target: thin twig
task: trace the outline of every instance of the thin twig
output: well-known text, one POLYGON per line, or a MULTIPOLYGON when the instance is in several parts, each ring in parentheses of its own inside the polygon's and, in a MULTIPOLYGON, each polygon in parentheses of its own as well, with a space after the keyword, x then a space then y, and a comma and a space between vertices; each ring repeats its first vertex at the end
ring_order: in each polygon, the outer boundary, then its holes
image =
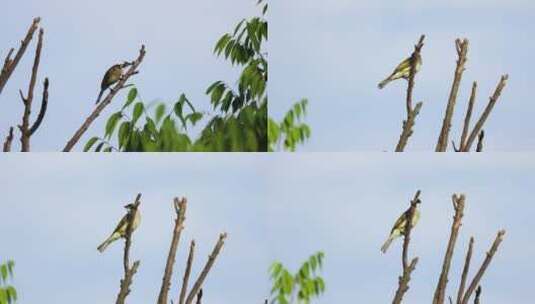
POLYGON ((25 37, 21 42, 21 44, 14 58, 11 60, 11 56, 14 50, 15 49, 11 48, 6 57, 4 61, 4 64, 0 72, 0 95, 4 87, 11 75, 21 59, 28 45, 32 39, 35 31, 37 30, 40 19, 39 17, 33 19, 32 24, 29 29, 25 37))
POLYGON ((415 81, 416 69, 417 62, 421 60, 421 49, 424 45, 423 42, 426 36, 422 34, 417 44, 415 45, 413 53, 411 55, 411 65, 408 80, 407 92, 406 97, 406 103, 407 119, 403 121, 403 125, 402 132, 399 139, 398 144, 397 143, 395 152, 402 152, 407 144, 408 139, 413 133, 412 127, 414 126, 416 116, 418 115, 421 108, 423 104, 420 101, 413 110, 412 103, 412 98, 415 81))
POLYGON ((30 136, 34 134, 37 130, 41 124, 44 118, 47 109, 48 99, 48 95, 49 79, 45 78, 43 90, 42 100, 40 110, 37 118, 33 125, 30 128, 29 133, 30 131, 30 136))
POLYGON ((212 253, 209 256, 208 260, 203 269, 201 273, 194 284, 191 290, 186 299, 185 304, 191 304, 202 285, 205 279, 214 263, 220 251, 224 244, 225 238, 226 240, 227 234, 225 233, 221 233, 218 241, 213 249, 212 253))
POLYGON ((113 87, 109 93, 98 105, 94 110, 86 119, 81 126, 69 140, 66 145, 63 149, 63 152, 70 152, 96 118, 97 118, 107 105, 110 104, 113 98, 120 90, 124 88, 126 83, 131 76, 138 73, 137 68, 141 63, 145 55, 145 47, 143 44, 136 60, 127 64, 130 66, 126 73, 122 76, 120 81, 113 87))
POLYGON ((480 297, 482 290, 481 286, 479 285, 477 289, 476 290, 476 294, 474 302, 474 304, 480 304, 480 297))
POLYGON ((477 90, 477 82, 474 81, 472 86, 471 93, 466 113, 463 128, 461 137, 460 142, 460 146, 459 151, 462 151, 465 147, 469 129, 470 121, 476 96, 477 90))
POLYGON ((33 66, 29 85, 26 97, 23 97, 22 92, 20 92, 21 97, 24 105, 24 111, 21 125, 18 126, 21 132, 21 151, 26 152, 30 151, 30 138, 31 134, 30 129, 30 119, 31 109, 33 101, 34 90, 37 78, 38 69, 39 67, 44 33, 43 29, 40 29, 38 37, 38 41, 35 54, 34 62, 33 66))
POLYGON ((455 43, 458 57, 453 83, 450 92, 441 130, 436 147, 435 152, 445 152, 447 148, 449 133, 451 127, 451 123, 453 115, 458 92, 463 73, 465 69, 464 66, 467 60, 467 54, 469 41, 466 39, 456 39, 455 43))
POLYGON ((413 258, 409 266, 403 271, 403 275, 399 277, 399 285, 392 303, 394 304, 398 304, 402 303, 403 295, 407 292, 409 288, 408 283, 409 283, 411 278, 411 274, 414 270, 418 261, 418 257, 414 257, 416 258, 413 258))
POLYGON ((4 142, 3 147, 3 152, 10 152, 11 150, 11 145, 13 138, 13 134, 14 128, 12 127, 10 127, 9 132, 4 142))
POLYGON ((201 288, 198 293, 197 295, 197 299, 196 304, 201 304, 201 302, 203 294, 203 289, 201 288))
POLYGON ((469 271, 472 256, 474 241, 474 237, 470 237, 469 245, 465 260, 465 264, 464 265, 458 292, 457 299, 457 304, 461 304, 463 294, 464 294, 467 276, 469 271))
POLYGON ((188 257, 185 271, 184 276, 182 282, 182 286, 180 292, 179 299, 178 303, 180 304, 184 304, 184 303, 186 296, 191 269, 194 256, 195 246, 195 240, 192 240, 190 245, 188 257))
POLYGON ((124 304, 126 298, 130 292, 130 286, 132 282, 133 277, 137 271, 140 264, 139 260, 134 262, 132 266, 130 266, 129 259, 129 255, 131 244, 131 240, 133 229, 133 223, 140 204, 141 194, 137 194, 136 198, 132 208, 128 211, 127 218, 128 222, 125 237, 125 245, 123 258, 124 276, 120 283, 120 289, 119 293, 117 297, 116 304, 124 304))
POLYGON ((445 297, 446 288, 448 281, 448 276, 451 265, 454 250, 460 227, 461 227, 465 203, 465 196, 466 195, 462 194, 458 197, 455 193, 452 197, 452 202, 455 212, 453 219, 450 236, 448 243, 447 248, 444 259, 442 269, 437 286, 435 291, 433 300, 433 304, 440 304, 444 303, 445 297))
POLYGON ((483 142, 485 134, 484 130, 482 129, 479 134, 478 136, 478 140, 476 148, 476 152, 482 152, 483 150, 483 142))
POLYGON ((158 299, 158 304, 167 304, 168 298, 168 292, 170 288, 173 268, 175 262, 176 254, 182 230, 184 229, 185 214, 187 206, 187 202, 186 198, 179 199, 175 197, 174 201, 174 205, 176 214, 175 224, 173 234, 165 269, 161 287, 158 299))
POLYGON ((471 146, 480 132, 486 120, 490 114, 494 106, 498 100, 503 90, 507 83, 508 74, 501 76, 500 80, 492 96, 489 98, 489 102, 481 116, 477 122, 469 136, 465 147, 464 152, 469 152, 471 146))
POLYGON ((491 261, 493 257, 498 250, 499 246, 503 239, 505 234, 505 230, 500 230, 497 235, 481 266, 470 284, 466 292, 463 297, 461 304, 467 304, 473 292, 474 292, 491 261))

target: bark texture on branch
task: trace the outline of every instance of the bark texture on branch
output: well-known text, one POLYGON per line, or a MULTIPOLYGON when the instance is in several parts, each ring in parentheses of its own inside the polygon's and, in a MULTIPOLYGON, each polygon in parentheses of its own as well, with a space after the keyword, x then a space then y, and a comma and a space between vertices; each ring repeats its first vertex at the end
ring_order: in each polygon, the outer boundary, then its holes
POLYGON ((38 17, 33 19, 32 23, 26 35, 22 41, 20 46, 15 56, 12 60, 11 57, 15 49, 11 48, 6 57, 4 61, 4 64, 0 72, 0 94, 1 94, 5 85, 23 56, 29 44, 33 38, 34 33, 38 28, 39 23, 41 19, 38 17))
POLYGON ((63 147, 63 152, 70 152, 90 126, 96 119, 100 114, 111 102, 114 96, 122 89, 126 87, 126 83, 131 76, 138 73, 137 69, 143 60, 146 52, 143 44, 138 55, 137 59, 130 63, 124 65, 130 66, 128 69, 119 81, 110 91, 106 97, 100 102, 89 116, 85 120, 80 127, 68 141, 64 148, 63 147))
POLYGON ((11 146, 13 138, 13 132, 14 128, 12 127, 10 127, 9 132, 4 142, 3 147, 3 152, 10 152, 11 150, 11 146))
POLYGON ((183 277, 181 290, 180 291, 178 304, 184 304, 187 292, 189 279, 191 272, 192 265, 194 256, 195 246, 195 240, 192 240, 190 245, 185 272, 183 277))
POLYGON ((451 88, 445 113, 441 130, 435 150, 437 152, 445 152, 447 148, 449 133, 451 127, 451 123, 454 111, 457 96, 465 67, 464 67, 467 60, 467 55, 469 42, 468 39, 457 39, 455 42, 458 58, 453 83, 451 88))
POLYGON ((465 259, 465 263, 464 265, 458 292, 457 299, 457 304, 461 304, 463 295, 465 290, 466 282, 470 266, 472 256, 474 241, 474 237, 470 237, 469 245, 467 253, 465 259))
POLYGON ((175 224, 173 234, 165 269, 161 287, 158 299, 158 304, 167 304, 168 300, 168 293, 170 288, 173 269, 176 257, 176 254, 182 230, 184 229, 185 214, 187 206, 187 200, 184 198, 180 199, 176 198, 174 200, 174 206, 176 214, 175 224))

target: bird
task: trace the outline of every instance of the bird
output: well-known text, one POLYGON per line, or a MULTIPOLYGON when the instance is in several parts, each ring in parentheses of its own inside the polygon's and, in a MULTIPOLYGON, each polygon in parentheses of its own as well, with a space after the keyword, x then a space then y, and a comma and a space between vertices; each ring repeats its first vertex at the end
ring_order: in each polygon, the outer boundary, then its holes
MULTIPOLYGON (((399 64, 394 70, 390 76, 389 76, 378 84, 378 88, 381 89, 385 86, 390 82, 401 78, 408 79, 410 75, 411 63, 411 57, 408 57, 399 64)), ((421 56, 417 53, 416 59, 415 72, 417 73, 420 69, 422 64, 422 60, 421 56)))
POLYGON ((97 100, 95 104, 98 104, 105 90, 109 88, 112 85, 120 80, 122 76, 123 70, 123 65, 121 64, 115 64, 107 70, 102 80, 101 85, 101 90, 99 93, 97 100))
MULTIPOLYGON (((402 235, 405 235, 406 230, 407 218, 409 214, 410 208, 409 208, 397 219, 387 239, 381 248, 381 252, 384 254, 394 239, 395 239, 402 235)), ((420 213, 418 209, 415 209, 412 220, 412 228, 416 225, 420 217, 420 213)))
MULTIPOLYGON (((129 204, 124 207, 128 210, 128 213, 121 219, 116 227, 112 233, 103 243, 98 246, 98 251, 102 253, 110 244, 119 239, 126 237, 126 235, 128 224, 128 215, 132 212, 134 208, 134 204, 129 204)), ((140 214, 136 209, 134 219, 132 225, 132 231, 134 231, 139 225, 141 219, 140 214)))

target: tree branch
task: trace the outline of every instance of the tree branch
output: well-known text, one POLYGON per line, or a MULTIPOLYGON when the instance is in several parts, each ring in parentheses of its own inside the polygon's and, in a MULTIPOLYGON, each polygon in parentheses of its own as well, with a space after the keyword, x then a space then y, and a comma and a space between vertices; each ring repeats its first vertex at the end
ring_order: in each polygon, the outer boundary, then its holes
POLYGON ((414 81, 416 73, 416 66, 419 58, 421 58, 420 52, 424 44, 425 35, 421 35, 421 36, 417 44, 415 45, 414 50, 411 56, 411 65, 408 80, 407 92, 406 97, 406 101, 407 119, 403 121, 402 132, 395 150, 397 152, 403 152, 404 149, 408 141, 408 138, 412 135, 413 131, 412 129, 415 123, 415 119, 419 112, 423 104, 422 101, 418 103, 414 109, 412 106, 412 98, 415 81, 414 81))
POLYGON ((3 148, 3 152, 10 152, 11 150, 11 145, 13 138, 13 127, 10 127, 9 132, 4 142, 3 148))
POLYGON ((29 132, 31 137, 37 130, 41 124, 44 118, 47 109, 48 99, 48 95, 49 79, 45 77, 43 92, 41 105, 39 113, 37 118, 33 125, 31 126, 29 132))
POLYGON ((485 134, 483 128, 478 135, 478 140, 476 148, 476 152, 482 152, 483 150, 483 142, 485 134))
POLYGON ((493 94, 490 98, 488 103, 484 111, 474 127, 468 138, 465 148, 463 151, 466 152, 470 151, 471 146, 480 132, 486 120, 490 114, 494 106, 498 100, 503 90, 507 83, 508 77, 507 73, 501 77, 501 78, 493 94))
POLYGON ((4 64, 0 72, 0 94, 1 94, 5 85, 24 54, 26 50, 28 45, 32 39, 35 31, 37 30, 40 19, 39 17, 33 19, 33 21, 25 37, 21 42, 21 44, 14 58, 11 60, 11 56, 14 50, 15 49, 11 48, 6 57, 4 61, 4 64))
POLYGON ((145 47, 143 44, 136 60, 128 64, 130 66, 119 82, 114 86, 108 94, 97 106, 94 110, 87 118, 82 124, 81 126, 67 143, 65 147, 63 148, 63 152, 70 152, 96 118, 97 118, 107 105, 110 104, 113 98, 120 90, 124 88, 126 83, 131 76, 138 73, 137 69, 141 63, 145 55, 145 47))
POLYGON ((209 256, 208 260, 198 278, 194 284, 184 304, 191 304, 193 301, 196 295, 202 286, 204 281, 215 261, 218 255, 224 244, 225 238, 226 240, 227 234, 225 233, 220 233, 219 239, 214 248, 212 252, 209 256))
POLYGON ((173 235, 166 264, 164 275, 162 281, 160 292, 158 299, 158 304, 167 304, 168 298, 168 292, 170 288, 171 282, 170 282, 172 275, 174 263, 175 263, 176 253, 182 230, 184 229, 185 214, 187 206, 187 200, 184 198, 180 199, 176 198, 174 200, 174 204, 176 215, 175 224, 173 232, 173 235))
POLYGON ((457 304, 461 304, 463 293, 464 295, 466 280, 469 271, 472 254, 473 251, 474 239, 475 238, 471 237, 469 243, 469 245, 465 260, 465 264, 464 265, 458 292, 457 299, 457 304))
POLYGON ((463 150, 466 144, 466 140, 468 135, 470 121, 476 96, 477 90, 477 82, 474 81, 472 86, 471 93, 466 113, 463 128, 461 137, 460 142, 460 146, 459 151, 463 150))
POLYGON ((498 249, 500 244, 503 240, 505 234, 505 230, 499 230, 497 235, 490 249, 487 253, 486 257, 472 281, 463 297, 461 304, 467 304, 472 294, 478 285, 484 273, 488 267, 498 249))
POLYGON ((117 297, 116 304, 124 304, 126 298, 130 292, 130 286, 132 282, 133 277, 137 271, 140 261, 135 261, 131 267, 129 261, 129 255, 131 244, 131 240, 133 229, 133 223, 140 204, 141 194, 138 194, 133 205, 132 209, 129 210, 127 216, 128 223, 127 226, 125 238, 125 244, 123 260, 124 273, 124 277, 120 283, 120 289, 119 293, 117 297))
POLYGON ((184 303, 186 296, 188 285, 194 255, 195 245, 195 240, 192 240, 190 246, 187 262, 185 271, 180 292, 179 300, 178 304, 184 304, 184 303))
POLYGON ((31 108, 33 101, 34 90, 36 82, 37 76, 40 60, 43 41, 43 37, 44 33, 43 29, 40 29, 38 39, 32 72, 28 89, 26 97, 22 97, 22 92, 20 93, 24 106, 24 111, 22 121, 22 125, 18 126, 21 132, 21 152, 30 152, 30 138, 31 134, 30 129, 30 121, 31 108))
POLYGON ((453 115, 454 110, 458 92, 463 73, 465 69, 464 66, 467 60, 467 54, 469 41, 466 39, 456 39, 455 43, 458 56, 457 65, 455 71, 454 79, 450 93, 442 126, 441 130, 436 147, 435 152, 445 152, 447 148, 449 133, 451 126, 451 122, 453 115))
POLYGON ((402 255, 402 266, 403 270, 402 274, 398 279, 398 288, 396 292, 392 304, 401 304, 404 294, 408 291, 409 287, 408 285, 411 278, 411 274, 414 270, 418 261, 418 257, 413 258, 409 265, 408 260, 408 249, 410 241, 410 237, 411 231, 413 227, 412 222, 417 206, 421 201, 419 197, 421 192, 419 189, 411 201, 409 210, 406 214, 406 230, 404 234, 404 239, 402 255))
POLYGON ((462 224, 462 221, 465 203, 465 197, 463 193, 458 197, 455 193, 452 197, 452 201, 455 212, 453 219, 449 241, 447 247, 446 253, 444 259, 442 269, 437 286, 435 292, 433 300, 433 304, 440 304, 444 303, 445 297, 446 288, 448 281, 448 276, 451 264, 453 254, 459 230, 462 224))

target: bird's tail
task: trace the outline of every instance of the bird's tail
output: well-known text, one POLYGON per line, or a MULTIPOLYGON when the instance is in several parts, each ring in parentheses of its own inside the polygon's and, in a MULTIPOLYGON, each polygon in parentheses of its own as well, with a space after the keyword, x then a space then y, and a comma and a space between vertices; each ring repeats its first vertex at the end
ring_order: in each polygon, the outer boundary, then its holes
POLYGON ((105 90, 101 90, 99 94, 95 104, 98 104, 99 103, 102 96, 105 90))
POLYGON ((378 88, 381 89, 385 87, 391 80, 392 82, 391 76, 389 76, 389 77, 385 79, 378 84, 378 88))
POLYGON ((382 246, 381 249, 381 251, 383 254, 386 253, 387 250, 392 242, 394 238, 392 235, 390 235, 382 246))
POLYGON ((108 238, 101 244, 97 247, 97 250, 101 253, 103 253, 105 250, 111 243, 117 239, 117 238, 113 237, 115 236, 113 235, 108 238))

